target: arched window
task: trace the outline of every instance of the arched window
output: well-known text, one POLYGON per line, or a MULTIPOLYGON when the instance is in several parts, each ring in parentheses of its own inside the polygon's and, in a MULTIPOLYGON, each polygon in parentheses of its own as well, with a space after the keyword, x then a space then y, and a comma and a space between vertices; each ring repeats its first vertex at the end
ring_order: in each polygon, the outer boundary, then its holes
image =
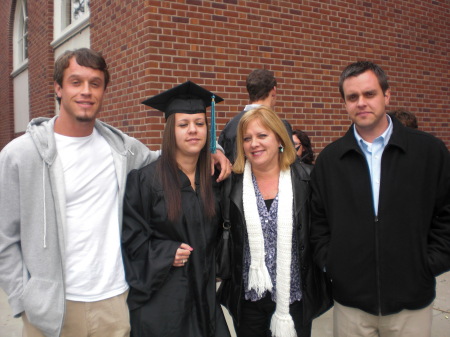
POLYGON ((27 4, 27 0, 17 0, 16 6, 14 28, 14 66, 15 70, 20 67, 27 62, 28 58, 28 45, 27 41, 28 35, 28 25, 27 4))
POLYGON ((11 74, 13 78, 14 98, 14 129, 16 133, 25 131, 30 118, 29 111, 29 89, 28 66, 28 25, 27 0, 17 0, 16 4, 14 20, 13 43, 13 73, 11 74))

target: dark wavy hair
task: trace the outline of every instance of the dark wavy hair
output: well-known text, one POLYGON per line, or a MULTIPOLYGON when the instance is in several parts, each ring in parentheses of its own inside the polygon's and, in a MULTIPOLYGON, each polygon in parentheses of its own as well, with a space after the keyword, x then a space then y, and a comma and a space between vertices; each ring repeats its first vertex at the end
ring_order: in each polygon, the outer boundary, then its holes
POLYGON ((300 160, 306 164, 313 164, 315 155, 314 154, 309 136, 304 132, 300 130, 294 130, 292 135, 296 135, 300 141, 302 146, 302 153, 300 157, 300 160))
POLYGON ((249 96, 250 102, 258 101, 267 98, 270 92, 273 88, 277 86, 277 82, 274 76, 273 72, 266 69, 256 69, 249 74, 246 81, 246 86, 249 96))

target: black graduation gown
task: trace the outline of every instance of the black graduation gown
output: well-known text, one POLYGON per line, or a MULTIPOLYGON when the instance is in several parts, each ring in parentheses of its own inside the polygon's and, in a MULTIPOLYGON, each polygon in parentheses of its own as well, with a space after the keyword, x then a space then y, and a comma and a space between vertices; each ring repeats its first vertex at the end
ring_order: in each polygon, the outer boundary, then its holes
POLYGON ((131 336, 136 337, 150 336, 155 337, 178 337, 183 336, 207 337, 230 336, 220 305, 216 298, 215 266, 214 251, 219 224, 217 218, 207 221, 203 215, 203 207, 200 197, 192 188, 188 177, 179 170, 182 210, 182 216, 175 222, 169 222, 167 218, 166 205, 160 179, 156 173, 157 161, 139 170, 132 171, 128 176, 124 204, 122 247, 126 278, 130 286, 128 301, 131 325, 131 336), (172 267, 176 251, 182 242, 189 244, 193 249, 189 259, 184 267, 172 267))

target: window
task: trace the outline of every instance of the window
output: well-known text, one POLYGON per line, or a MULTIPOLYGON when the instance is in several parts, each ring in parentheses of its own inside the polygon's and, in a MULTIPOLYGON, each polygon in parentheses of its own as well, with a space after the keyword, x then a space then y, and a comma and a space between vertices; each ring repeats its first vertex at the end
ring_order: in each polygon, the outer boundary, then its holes
POLYGON ((19 0, 16 4, 15 18, 14 27, 14 45, 13 49, 14 59, 14 70, 16 70, 25 64, 28 60, 28 44, 27 40, 28 36, 28 27, 27 4, 27 0, 19 0))
POLYGON ((89 16, 89 0, 62 0, 62 16, 61 14, 62 27, 63 29, 71 25, 71 24, 75 24, 87 16, 89 16))
POLYGON ((14 20, 13 43, 13 73, 10 75, 13 77, 14 107, 14 129, 16 133, 25 131, 29 120, 29 95, 28 62, 28 25, 27 4, 27 0, 17 0, 16 4, 14 20))
POLYGON ((54 40, 51 45, 56 48, 72 38, 89 26, 90 8, 89 9, 90 0, 54 0, 54 11, 55 15, 54 20, 54 40))

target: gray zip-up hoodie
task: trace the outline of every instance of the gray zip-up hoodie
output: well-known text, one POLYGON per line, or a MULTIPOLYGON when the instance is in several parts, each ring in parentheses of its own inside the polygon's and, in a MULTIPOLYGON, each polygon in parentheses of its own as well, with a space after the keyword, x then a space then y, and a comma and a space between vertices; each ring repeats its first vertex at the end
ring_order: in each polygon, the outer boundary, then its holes
MULTIPOLYGON (((47 337, 59 337, 64 318, 65 308, 64 260, 65 251, 63 233, 65 218, 65 204, 64 181, 62 166, 57 153, 54 135, 54 119, 38 118, 31 121, 25 134, 10 142, 0 153, 0 285, 8 295, 13 314, 17 317, 25 312, 30 323, 42 331, 47 337)), ((106 124, 97 120, 95 127, 111 147, 119 188, 119 224, 122 225, 122 205, 127 175, 130 170, 144 166, 159 157, 159 151, 153 152, 137 140, 106 124)))

